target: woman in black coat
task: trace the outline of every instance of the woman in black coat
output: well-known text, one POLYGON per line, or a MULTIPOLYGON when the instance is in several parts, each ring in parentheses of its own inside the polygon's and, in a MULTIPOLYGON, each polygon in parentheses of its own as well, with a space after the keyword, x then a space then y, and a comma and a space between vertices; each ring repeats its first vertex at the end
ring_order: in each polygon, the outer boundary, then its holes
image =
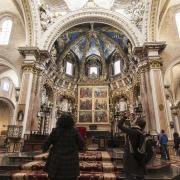
POLYGON ((180 155, 179 152, 180 138, 178 133, 176 132, 173 133, 174 143, 174 148, 176 152, 176 155, 180 155))
POLYGON ((84 144, 84 142, 77 130, 74 127, 74 123, 73 119, 71 115, 67 113, 65 113, 61 115, 61 116, 58 120, 56 125, 57 127, 53 129, 51 133, 45 142, 43 147, 43 151, 46 152, 50 147, 50 150, 45 167, 45 171, 47 171, 48 175, 51 180, 59 180, 57 179, 64 180, 76 180, 80 173, 79 166, 79 158, 78 151, 83 150, 84 144))

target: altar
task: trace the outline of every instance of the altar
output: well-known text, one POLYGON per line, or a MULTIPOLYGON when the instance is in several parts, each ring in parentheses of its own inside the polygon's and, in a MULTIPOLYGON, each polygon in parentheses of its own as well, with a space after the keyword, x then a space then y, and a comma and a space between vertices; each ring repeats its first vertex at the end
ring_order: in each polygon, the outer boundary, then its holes
POLYGON ((98 150, 105 150, 107 146, 108 141, 110 138, 111 133, 109 131, 99 130, 87 130, 87 142, 91 143, 92 144, 96 144, 98 148, 98 150))

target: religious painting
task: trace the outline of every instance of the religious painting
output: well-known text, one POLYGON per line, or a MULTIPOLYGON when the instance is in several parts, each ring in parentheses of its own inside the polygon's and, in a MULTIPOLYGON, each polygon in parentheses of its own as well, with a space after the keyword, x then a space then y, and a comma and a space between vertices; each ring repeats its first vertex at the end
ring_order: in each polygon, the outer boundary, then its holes
POLYGON ((79 114, 79 123, 92 123, 92 112, 90 111, 80 111, 79 114))
POLYGON ((94 92, 94 97, 97 98, 107 98, 108 93, 106 88, 102 87, 97 87, 94 92))
POLYGON ((96 123, 107 123, 108 121, 108 116, 106 111, 97 111, 95 112, 94 121, 96 123))
POLYGON ((87 124, 108 124, 109 122, 109 105, 108 86, 79 86, 78 89, 78 123, 87 124))
POLYGON ((95 110, 107 110, 107 99, 95 99, 95 110))
POLYGON ((87 87, 84 87, 80 88, 80 98, 92 98, 92 88, 87 87))
POLYGON ((92 100, 90 99, 81 99, 80 102, 80 110, 92 110, 92 100))

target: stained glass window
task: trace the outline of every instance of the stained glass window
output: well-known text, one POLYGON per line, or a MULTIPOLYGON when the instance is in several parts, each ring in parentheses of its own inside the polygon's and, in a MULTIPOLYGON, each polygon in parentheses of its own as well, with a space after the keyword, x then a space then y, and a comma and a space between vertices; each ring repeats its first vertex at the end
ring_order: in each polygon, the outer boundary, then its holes
POLYGON ((0 23, 0 44, 3 45, 7 45, 9 41, 10 36, 12 27, 12 20, 8 18, 4 18, 0 23))

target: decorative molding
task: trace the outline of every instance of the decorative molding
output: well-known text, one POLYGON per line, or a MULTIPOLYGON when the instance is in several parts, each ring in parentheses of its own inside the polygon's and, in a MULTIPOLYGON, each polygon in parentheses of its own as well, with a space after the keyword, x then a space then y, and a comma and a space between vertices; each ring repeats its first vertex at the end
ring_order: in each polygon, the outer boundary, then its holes
POLYGON ((30 55, 35 55, 36 58, 37 56, 38 58, 39 54, 40 51, 38 47, 28 46, 30 47, 27 46, 25 47, 19 47, 18 50, 20 54, 24 57, 27 55, 32 54, 30 55))
POLYGON ((32 72, 34 74, 40 74, 42 72, 42 68, 41 68, 34 63, 25 63, 23 64, 22 65, 22 71, 25 72, 32 72))
POLYGON ((31 8, 30 4, 28 0, 23 0, 22 3, 24 11, 25 17, 25 22, 27 30, 26 31, 26 42, 29 46, 33 46, 34 42, 33 41, 34 33, 33 20, 33 16, 31 12, 31 8))
POLYGON ((150 19, 149 34, 148 41, 156 41, 157 39, 158 22, 158 17, 159 19, 158 12, 159 8, 160 0, 152 0, 151 12, 150 19))

